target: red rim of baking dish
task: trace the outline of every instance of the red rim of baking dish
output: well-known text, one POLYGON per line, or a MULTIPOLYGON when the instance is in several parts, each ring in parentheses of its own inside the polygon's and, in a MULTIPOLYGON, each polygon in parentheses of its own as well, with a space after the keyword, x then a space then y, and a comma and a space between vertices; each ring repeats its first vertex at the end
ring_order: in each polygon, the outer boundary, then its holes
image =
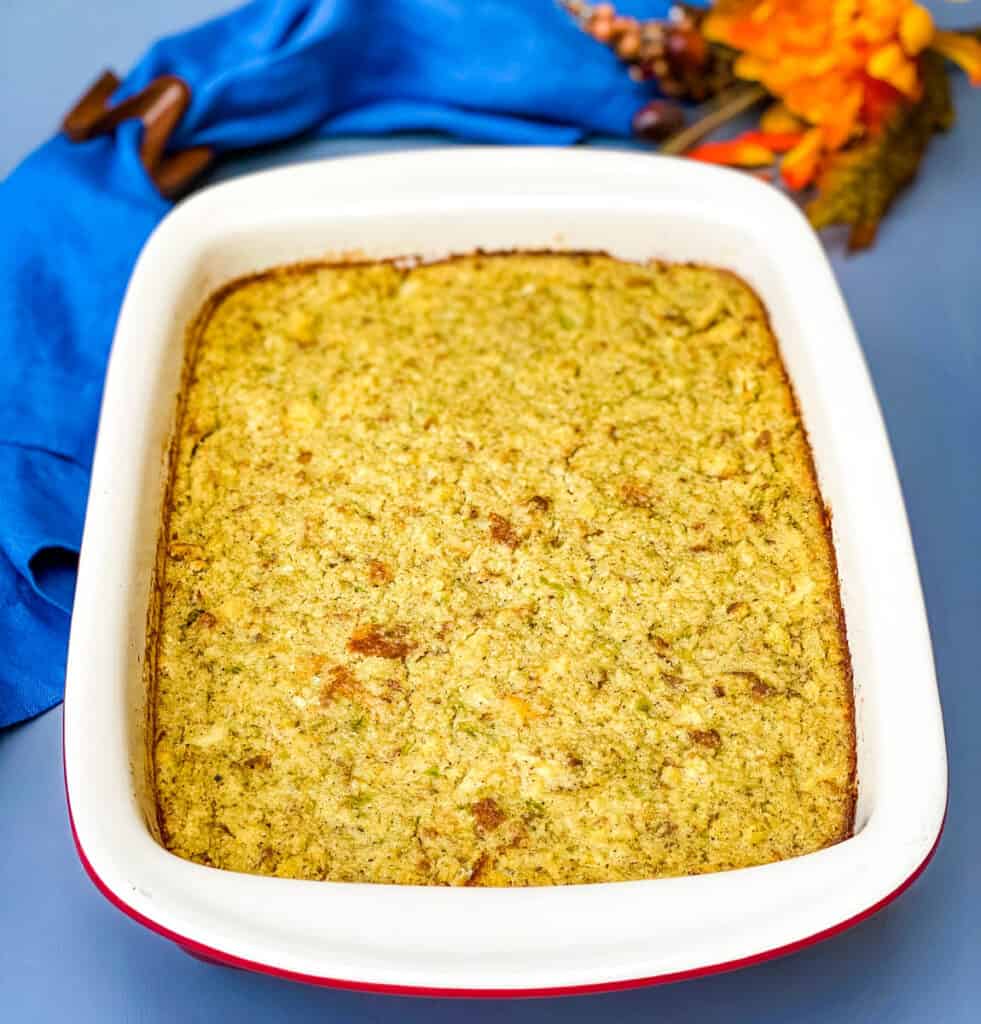
POLYGON ((430 997, 506 999, 511 998, 539 998, 610 993, 694 979, 751 966, 793 953, 832 937, 864 921, 895 900, 919 878, 937 851, 946 824, 947 806, 934 842, 922 862, 904 881, 884 897, 864 910, 832 926, 790 943, 729 961, 641 978, 566 986, 519 988, 463 988, 416 986, 365 982, 307 974, 236 956, 177 933, 144 915, 121 899, 100 877, 86 855, 75 827, 67 781, 67 764, 64 758, 64 734, 63 730, 63 757, 66 799, 70 828, 78 856, 84 869, 96 887, 108 901, 132 919, 151 931, 175 943, 196 958, 223 966, 256 972, 286 980, 328 988, 377 994, 430 997))

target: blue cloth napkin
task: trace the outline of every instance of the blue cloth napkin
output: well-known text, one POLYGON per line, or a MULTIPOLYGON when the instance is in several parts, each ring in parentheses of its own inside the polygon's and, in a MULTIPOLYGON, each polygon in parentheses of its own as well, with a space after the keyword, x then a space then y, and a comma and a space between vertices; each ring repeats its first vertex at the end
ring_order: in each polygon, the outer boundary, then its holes
MULTIPOLYGON (((610 52, 583 34, 554 0, 259 0, 214 21, 156 43, 124 81, 116 98, 138 91, 162 73, 177 73, 190 85, 193 99, 173 138, 174 149, 206 144, 221 152, 258 146, 305 134, 373 134, 407 130, 432 130, 486 143, 569 144, 592 132, 628 136, 631 116, 651 91, 632 82, 610 52)), ((34 716, 61 700, 74 569, 80 540, 105 365, 118 309, 132 265, 148 234, 169 208, 148 179, 138 159, 140 124, 126 121, 113 135, 76 145, 57 135, 26 159, 0 187, 0 674, 0 727, 34 716)), ((664 16, 668 2, 636 0, 619 5, 630 14, 664 16)))

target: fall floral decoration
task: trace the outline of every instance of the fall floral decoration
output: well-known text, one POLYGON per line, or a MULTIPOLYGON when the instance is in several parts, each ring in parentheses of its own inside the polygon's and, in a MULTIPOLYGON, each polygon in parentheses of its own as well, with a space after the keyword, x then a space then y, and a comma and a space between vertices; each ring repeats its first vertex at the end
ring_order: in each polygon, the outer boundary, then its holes
POLYGON ((719 0, 705 8, 677 5, 665 21, 643 21, 618 15, 612 5, 561 1, 592 37, 612 48, 637 80, 653 80, 665 97, 702 103, 692 123, 682 126, 685 116, 679 104, 656 99, 637 112, 634 132, 671 153, 685 153, 696 160, 754 169, 776 167, 786 188, 807 194, 807 211, 815 227, 849 224, 851 249, 868 247, 895 196, 912 180, 933 134, 951 127, 953 115, 947 76, 947 61, 962 67, 973 85, 981 85, 981 41, 976 33, 943 31, 936 27, 928 10, 913 0, 719 0), (707 136, 745 110, 764 105, 757 129, 723 141, 704 141, 707 136))

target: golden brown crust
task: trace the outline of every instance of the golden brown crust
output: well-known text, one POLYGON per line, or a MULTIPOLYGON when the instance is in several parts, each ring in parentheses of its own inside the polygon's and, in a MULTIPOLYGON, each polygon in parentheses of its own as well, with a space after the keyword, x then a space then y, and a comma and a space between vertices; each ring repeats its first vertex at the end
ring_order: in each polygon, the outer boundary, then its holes
POLYGON ((693 266, 620 264, 600 254, 464 256, 413 271, 387 264, 299 265, 234 282, 212 298, 189 350, 158 571, 159 617, 148 624, 148 686, 161 834, 169 849, 203 863, 276 875, 435 884, 511 885, 610 880, 725 869, 806 852, 850 835, 854 810, 855 747, 851 679, 830 529, 794 396, 760 304, 734 275, 693 266), (513 427, 529 407, 563 381, 565 399, 529 435, 513 427), (513 379, 481 356, 483 340, 519 362, 523 397, 505 409, 513 379), (445 381, 477 381, 465 364, 470 351, 490 382, 446 403, 445 381), (519 320, 478 291, 491 280, 507 286, 519 320), (360 391, 334 388, 325 407, 318 381, 343 370, 360 391), (453 490, 445 474, 468 464, 489 468, 453 490), (464 339, 454 347, 441 342, 440 316, 464 339), (484 336, 467 321, 475 305, 488 320, 484 336), (289 297, 281 314, 247 302, 272 302, 289 297), (424 457, 422 476, 400 450, 424 457), (349 302, 351 289, 366 289, 361 306, 349 302))

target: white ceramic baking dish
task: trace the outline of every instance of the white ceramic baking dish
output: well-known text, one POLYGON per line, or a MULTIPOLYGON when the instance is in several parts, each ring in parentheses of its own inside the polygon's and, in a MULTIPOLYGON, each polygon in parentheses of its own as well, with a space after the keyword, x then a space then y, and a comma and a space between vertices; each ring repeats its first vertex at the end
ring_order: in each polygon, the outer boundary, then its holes
POLYGON ((687 977, 753 962, 825 937, 875 911, 905 888, 926 864, 942 830, 947 788, 944 736, 924 609, 903 504, 884 428, 849 317, 819 242, 795 207, 774 189, 743 175, 670 158, 585 150, 456 149, 317 162, 247 177, 205 191, 179 206, 154 233, 137 263, 120 316, 105 391, 73 617, 65 709, 66 786, 79 854, 98 887, 128 914, 201 956, 290 977, 358 988, 452 994, 532 994, 592 991, 687 977), (376 886, 254 877, 200 866, 168 854, 153 838, 145 817, 142 659, 167 448, 180 378, 185 327, 209 292, 232 278, 280 263, 341 254, 436 257, 476 249, 600 249, 628 259, 694 260, 733 269, 755 287, 768 307, 813 445, 822 493, 830 506, 855 677, 859 792, 854 837, 816 854, 747 870, 678 879, 512 890, 376 886))

